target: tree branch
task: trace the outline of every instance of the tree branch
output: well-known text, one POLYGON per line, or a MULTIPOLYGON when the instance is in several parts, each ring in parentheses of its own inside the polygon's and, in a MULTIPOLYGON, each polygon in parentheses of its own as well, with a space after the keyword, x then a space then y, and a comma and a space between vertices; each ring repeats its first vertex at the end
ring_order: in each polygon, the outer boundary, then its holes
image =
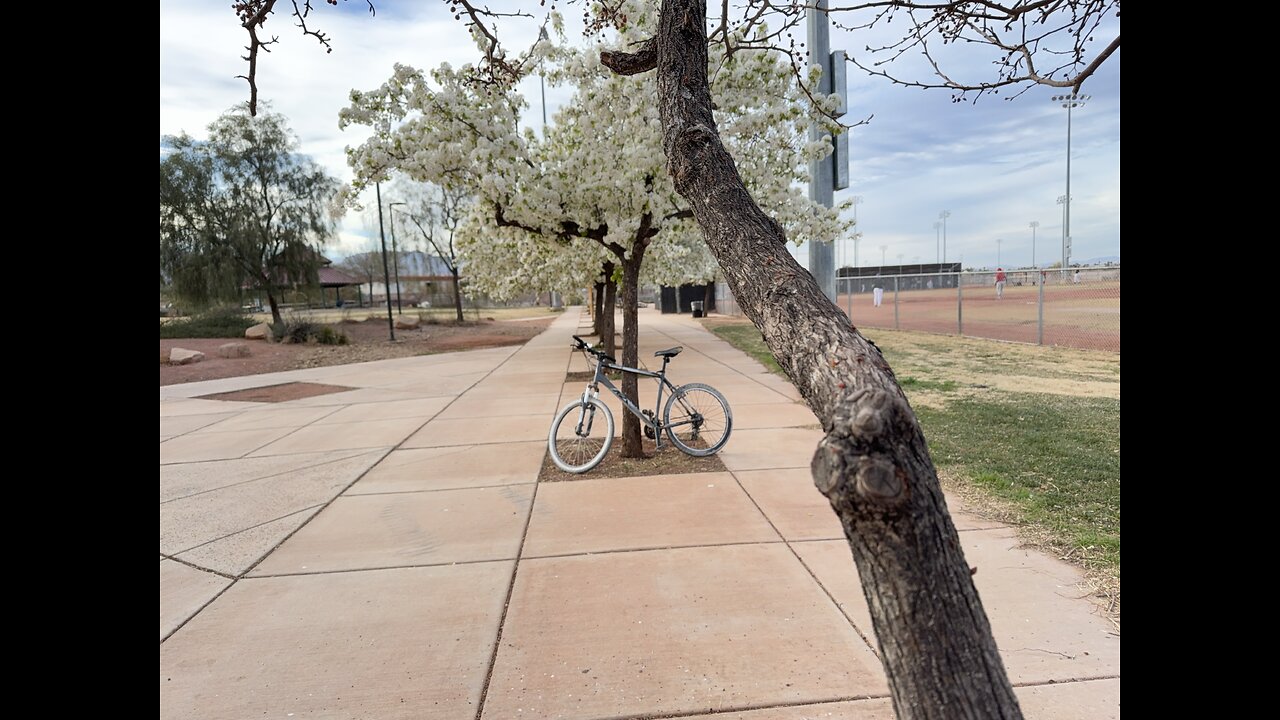
POLYGON ((657 66, 657 45, 656 38, 650 38, 643 43, 638 51, 632 53, 621 51, 602 51, 600 57, 601 63, 617 74, 630 76, 652 70, 657 66))

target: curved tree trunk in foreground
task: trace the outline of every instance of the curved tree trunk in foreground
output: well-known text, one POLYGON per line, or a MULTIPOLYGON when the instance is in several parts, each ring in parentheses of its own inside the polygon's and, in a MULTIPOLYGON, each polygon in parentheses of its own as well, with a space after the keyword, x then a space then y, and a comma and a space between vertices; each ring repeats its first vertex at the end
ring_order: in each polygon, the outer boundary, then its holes
POLYGON ((879 348, 862 337, 785 248, 782 228, 759 209, 745 188, 729 153, 720 141, 712 112, 707 78, 706 0, 663 0, 658 37, 634 53, 604 53, 601 60, 616 71, 629 74, 657 68, 659 101, 668 166, 678 192, 687 199, 740 306, 762 333, 773 354, 823 424, 826 433, 811 462, 815 484, 828 497, 841 522, 861 575, 897 714, 901 718, 1021 718, 1021 714, 967 566, 919 425, 879 348))

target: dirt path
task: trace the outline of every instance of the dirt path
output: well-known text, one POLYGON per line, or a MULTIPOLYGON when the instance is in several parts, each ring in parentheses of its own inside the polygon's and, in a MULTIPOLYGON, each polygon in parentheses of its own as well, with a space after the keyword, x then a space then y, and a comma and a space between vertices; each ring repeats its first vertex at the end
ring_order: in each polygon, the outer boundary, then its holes
POLYGON ((346 334, 350 340, 349 345, 329 346, 306 344, 282 344, 226 339, 173 339, 160 341, 160 386, 299 369, 483 348, 522 344, 543 331, 558 316, 550 316, 517 322, 485 320, 456 323, 425 324, 415 330, 396 330, 396 342, 389 341, 387 324, 370 321, 333 325, 334 329, 346 334), (173 347, 202 351, 206 357, 202 362, 181 366, 169 365, 166 358, 173 347), (228 359, 217 356, 218 347, 229 342, 246 342, 250 348, 250 357, 228 359))

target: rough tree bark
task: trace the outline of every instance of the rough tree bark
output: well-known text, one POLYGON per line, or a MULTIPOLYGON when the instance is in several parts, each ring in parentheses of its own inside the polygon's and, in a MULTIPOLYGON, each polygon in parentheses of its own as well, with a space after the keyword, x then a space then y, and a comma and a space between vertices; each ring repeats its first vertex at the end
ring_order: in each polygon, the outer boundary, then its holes
MULTIPOLYGON (((622 365, 629 367, 639 367, 638 348, 638 285, 641 268, 648 240, 636 240, 629 256, 623 260, 622 302, 624 319, 622 365)), ((622 444, 621 455, 627 458, 644 458, 639 419, 629 412, 623 412, 622 444)), ((622 380, 622 389, 625 396, 639 407, 638 375, 624 372, 622 380)), ((648 228, 648 215, 642 223, 642 233, 648 228)))
POLYGON ((452 282, 455 304, 457 320, 460 323, 464 321, 463 307, 460 292, 460 288, 459 271, 456 265, 456 259, 454 265, 450 268, 452 276, 452 282))
POLYGON ((598 336, 601 335, 604 285, 603 281, 594 284, 594 301, 593 334, 598 336))
POLYGON ((663 0, 658 36, 634 53, 602 53, 602 61, 616 71, 631 74, 656 68, 664 147, 676 189, 688 202, 740 306, 762 333, 773 354, 823 424, 825 434, 811 462, 815 484, 828 497, 841 522, 861 576, 897 714, 901 718, 1018 718, 1022 717, 966 563, 919 425, 879 348, 862 337, 785 249, 783 228, 760 210, 748 193, 716 129, 707 81, 706 0, 663 0))
POLYGON ((605 263, 604 301, 601 315, 602 321, 599 338, 600 345, 606 354, 616 358, 616 331, 615 316, 617 283, 613 278, 614 265, 610 263, 605 263))
POLYGON ((270 307, 274 325, 280 325, 282 320, 277 299, 271 289, 271 285, 269 279, 264 279, 263 284, 268 301, 270 307))

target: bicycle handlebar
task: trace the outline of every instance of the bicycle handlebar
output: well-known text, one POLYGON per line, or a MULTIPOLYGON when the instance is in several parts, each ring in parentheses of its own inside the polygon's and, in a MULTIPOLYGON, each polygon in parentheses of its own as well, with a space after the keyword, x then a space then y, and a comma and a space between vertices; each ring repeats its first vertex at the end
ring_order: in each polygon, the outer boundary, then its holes
POLYGON ((574 349, 586 351, 594 355, 599 359, 602 359, 612 364, 616 364, 616 360, 612 356, 605 353, 601 350, 596 349, 580 337, 575 335, 570 336, 575 340, 575 344, 571 346, 574 349))

